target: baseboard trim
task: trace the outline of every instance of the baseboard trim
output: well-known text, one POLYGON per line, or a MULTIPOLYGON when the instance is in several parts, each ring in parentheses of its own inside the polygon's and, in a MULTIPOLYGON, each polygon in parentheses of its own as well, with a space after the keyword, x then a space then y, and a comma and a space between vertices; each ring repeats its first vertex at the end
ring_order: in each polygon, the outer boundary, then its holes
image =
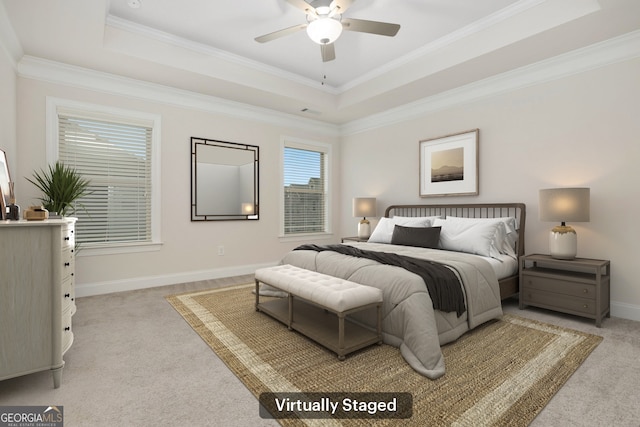
POLYGON ((76 284, 76 298, 136 290, 162 286, 173 285, 188 282, 221 278, 252 274, 259 268, 268 267, 275 265, 275 263, 265 263, 263 264, 257 264, 198 271, 156 276, 151 276, 111 281, 81 284, 76 284))
MULTIPOLYGON (((151 276, 113 281, 82 284, 76 285, 76 298, 143 289, 154 287, 173 285, 187 282, 214 279, 244 275, 254 273, 256 269, 275 265, 275 263, 265 263, 261 264, 257 264, 181 273, 157 276, 151 276)), ((640 321, 640 306, 626 303, 616 302, 611 302, 611 316, 636 321, 640 321)))
POLYGON ((626 303, 618 302, 611 302, 611 316, 614 317, 620 318, 637 321, 640 321, 640 306, 626 303))

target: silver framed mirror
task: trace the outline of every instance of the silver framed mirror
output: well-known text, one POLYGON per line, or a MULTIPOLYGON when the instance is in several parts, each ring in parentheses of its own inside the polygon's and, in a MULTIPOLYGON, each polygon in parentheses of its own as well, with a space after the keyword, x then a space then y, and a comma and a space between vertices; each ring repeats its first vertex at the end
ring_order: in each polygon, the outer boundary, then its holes
POLYGON ((191 221, 259 220, 259 146, 201 138, 191 137, 191 221))

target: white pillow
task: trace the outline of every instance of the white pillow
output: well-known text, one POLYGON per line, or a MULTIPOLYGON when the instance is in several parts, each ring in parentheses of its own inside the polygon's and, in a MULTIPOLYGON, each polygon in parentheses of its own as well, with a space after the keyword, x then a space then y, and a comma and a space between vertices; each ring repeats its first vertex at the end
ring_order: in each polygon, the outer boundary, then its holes
POLYGON ((399 225, 409 227, 427 227, 431 226, 431 218, 427 217, 396 217, 390 218, 382 217, 368 240, 368 242, 379 243, 386 243, 390 245, 395 225, 399 225))
POLYGON ((500 251, 496 245, 496 241, 503 241, 506 234, 506 227, 502 221, 470 221, 466 218, 459 218, 449 217, 444 220, 435 220, 433 226, 441 226, 440 241, 441 248, 449 250, 474 254, 500 259, 500 251))
POLYGON ((504 223, 504 230, 500 229, 496 235, 494 246, 500 253, 508 255, 515 259, 517 256, 515 249, 518 236, 518 227, 516 217, 481 218, 471 218, 447 217, 447 219, 453 219, 463 221, 485 223, 489 223, 500 222, 504 223))

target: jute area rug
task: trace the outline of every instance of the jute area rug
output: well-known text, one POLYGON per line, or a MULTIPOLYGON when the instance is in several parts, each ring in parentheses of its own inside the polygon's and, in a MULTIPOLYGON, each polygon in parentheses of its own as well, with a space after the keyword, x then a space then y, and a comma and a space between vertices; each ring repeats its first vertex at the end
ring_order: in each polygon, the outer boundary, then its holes
POLYGON ((446 374, 435 381, 417 374, 404 360, 398 349, 387 345, 375 345, 351 354, 342 362, 331 352, 266 315, 254 310, 253 284, 166 297, 170 303, 256 397, 265 392, 384 392, 395 393, 410 392, 413 397, 413 412, 410 419, 277 419, 284 426, 321 425, 368 426, 373 425, 458 426, 527 426, 601 341, 600 337, 510 315, 484 325, 442 348, 446 365, 446 374))

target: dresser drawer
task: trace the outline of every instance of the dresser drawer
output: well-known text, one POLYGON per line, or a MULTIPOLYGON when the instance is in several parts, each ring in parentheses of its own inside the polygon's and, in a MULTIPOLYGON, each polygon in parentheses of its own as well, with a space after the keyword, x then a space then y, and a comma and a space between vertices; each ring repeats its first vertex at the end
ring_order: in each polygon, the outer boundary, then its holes
POLYGON ((592 316, 596 316, 596 304, 594 299, 579 298, 574 296, 555 293, 534 289, 524 289, 521 296, 524 304, 542 307, 558 311, 579 314, 584 314, 592 316))
POLYGON ((75 255, 73 249, 68 249, 64 251, 63 250, 61 260, 62 258, 62 280, 66 280, 70 277, 74 276, 75 268, 75 255))
POLYGON ((74 302, 75 298, 73 278, 67 278, 62 284, 62 292, 61 296, 62 300, 62 309, 63 311, 75 304, 74 302))
POLYGON ((62 244, 61 248, 64 250, 75 247, 75 230, 73 225, 67 225, 62 227, 61 234, 62 232, 62 240, 61 244, 62 244))
POLYGON ((61 338, 62 342, 62 353, 64 354, 71 346, 73 342, 72 321, 72 311, 69 307, 68 309, 63 310, 61 328, 62 326, 62 334, 61 338))
POLYGON ((537 290, 583 298, 593 300, 596 298, 596 288, 594 284, 583 283, 558 279, 534 276, 525 274, 523 277, 523 283, 520 285, 526 290, 537 290))

